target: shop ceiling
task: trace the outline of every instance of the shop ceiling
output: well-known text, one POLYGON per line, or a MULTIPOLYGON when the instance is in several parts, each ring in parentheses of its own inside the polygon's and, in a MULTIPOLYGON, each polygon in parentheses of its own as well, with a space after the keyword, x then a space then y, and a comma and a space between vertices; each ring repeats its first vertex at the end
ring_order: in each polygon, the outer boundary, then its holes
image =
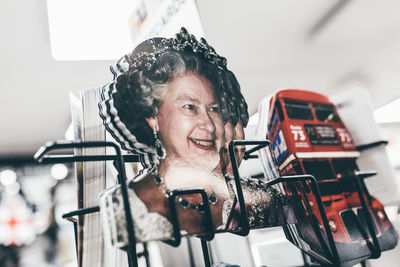
MULTIPOLYGON (((279 88, 298 88, 314 90, 330 95, 354 87, 363 87, 369 90, 377 107, 400 97, 400 15, 400 2, 393 0, 380 1, 372 0, 352 0, 322 1, 318 0, 266 1, 197 0, 197 4, 207 40, 223 55, 228 59, 228 65, 237 76, 252 113, 256 112, 259 100, 279 88)), ((68 92, 95 87, 112 79, 107 67, 114 61, 56 61, 51 57, 46 5, 46 1, 0 1, 0 94, 0 157, 29 156, 48 140, 62 139, 70 122, 68 92)))

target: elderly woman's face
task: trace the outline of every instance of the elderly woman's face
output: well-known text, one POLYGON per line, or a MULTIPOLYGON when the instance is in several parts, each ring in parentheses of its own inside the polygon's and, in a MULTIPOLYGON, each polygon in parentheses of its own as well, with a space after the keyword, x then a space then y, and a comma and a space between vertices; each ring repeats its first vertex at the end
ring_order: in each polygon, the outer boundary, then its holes
POLYGON ((161 139, 166 149, 168 157, 172 157, 180 159, 189 164, 213 169, 219 163, 219 153, 223 143, 224 127, 218 104, 214 96, 214 91, 211 83, 204 77, 192 72, 187 72, 175 78, 175 79, 168 84, 167 92, 161 104, 157 118, 160 139, 161 139))

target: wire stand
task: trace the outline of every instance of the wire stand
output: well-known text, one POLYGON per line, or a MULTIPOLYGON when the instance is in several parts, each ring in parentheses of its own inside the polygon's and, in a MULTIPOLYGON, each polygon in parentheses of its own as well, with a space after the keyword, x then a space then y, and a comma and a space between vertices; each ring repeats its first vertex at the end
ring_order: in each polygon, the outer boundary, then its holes
MULTIPOLYGON (((149 257, 146 244, 144 247, 144 251, 138 254, 136 250, 136 241, 126 183, 126 176, 124 162, 139 162, 139 157, 132 155, 122 155, 119 146, 112 142, 80 142, 59 141, 48 143, 39 149, 33 158, 40 163, 50 163, 73 162, 115 160, 118 173, 118 182, 121 186, 121 190, 125 215, 127 221, 126 226, 126 230, 128 234, 128 246, 127 250, 129 267, 138 267, 138 257, 143 256, 146 260, 147 266, 150 266, 149 257), (86 156, 64 155, 48 155, 50 151, 78 148, 89 148, 92 147, 112 147, 115 151, 115 155, 94 155, 86 156)), ((207 242, 213 239, 215 234, 214 225, 208 200, 207 192, 200 188, 195 189, 179 190, 172 190, 169 195, 169 206, 171 213, 171 222, 173 226, 173 239, 164 242, 175 247, 179 246, 181 242, 181 236, 176 204, 176 198, 182 195, 201 194, 204 208, 203 218, 202 222, 205 230, 205 235, 200 237, 202 247, 204 262, 207 267, 211 265, 207 242)), ((269 145, 269 140, 257 141, 234 140, 229 145, 229 152, 234 176, 238 202, 240 206, 243 225, 238 230, 232 233, 243 236, 247 236, 250 230, 248 218, 236 158, 235 147, 251 145, 255 147, 245 152, 244 159, 256 158, 256 155, 250 155, 254 152, 269 145)), ((267 183, 271 186, 281 183, 291 183, 296 187, 297 181, 309 181, 312 190, 316 197, 318 206, 322 219, 328 241, 328 247, 324 248, 325 252, 333 266, 340 265, 339 257, 322 201, 317 181, 312 175, 298 175, 292 176, 281 177, 267 183)), ((372 172, 359 172, 353 177, 356 181, 358 195, 360 199, 372 240, 372 245, 369 244, 372 251, 372 258, 380 257, 381 251, 373 225, 373 222, 363 195, 365 191, 362 185, 362 179, 376 174, 372 172)), ((72 211, 63 215, 62 217, 74 223, 75 237, 76 247, 77 245, 77 220, 73 217, 92 213, 99 212, 99 206, 72 211)), ((322 235, 318 236, 321 244, 325 244, 322 235)))
MULTIPOLYGON (((126 217, 126 228, 128 235, 129 246, 128 249, 128 262, 130 267, 138 267, 136 247, 136 242, 128 195, 126 185, 126 176, 124 164, 124 159, 121 153, 119 146, 112 142, 101 142, 103 141, 84 142, 58 141, 56 142, 50 142, 40 148, 34 156, 35 160, 40 163, 72 162, 114 160, 117 162, 116 166, 118 173, 118 182, 121 186, 121 190, 123 201, 124 210, 126 217), (47 155, 50 151, 59 150, 81 148, 92 148, 95 147, 112 147, 115 151, 115 155, 76 156, 74 155, 47 155)), ((68 219, 74 223, 74 229, 76 230, 76 220, 71 219, 71 216, 89 214, 94 212, 98 212, 99 208, 97 207, 91 207, 89 208, 77 210, 64 215, 63 217, 68 219)), ((77 243, 76 231, 75 232, 75 242, 77 243)), ((136 158, 131 158, 131 160, 136 160, 136 158)), ((144 256, 149 255, 146 252, 144 256)))
MULTIPOLYGON (((292 183, 296 188, 298 181, 309 181, 311 186, 312 191, 316 197, 318 208, 320 212, 328 241, 329 247, 323 246, 326 254, 328 255, 332 266, 340 266, 340 260, 327 217, 323 204, 317 180, 311 175, 295 175, 293 176, 288 176, 280 177, 269 182, 268 185, 272 186, 281 183, 292 183)), ((260 141, 238 140, 233 140, 229 145, 229 153, 231 160, 233 172, 235 179, 236 187, 243 217, 242 219, 245 223, 243 231, 238 232, 237 234, 245 236, 249 233, 249 223, 245 207, 245 203, 243 197, 243 192, 240 183, 240 179, 234 146, 245 145, 256 145, 251 149, 245 152, 244 159, 253 158, 257 158, 257 155, 250 155, 254 152, 270 144, 269 140, 260 141)), ((361 203, 370 234, 372 237, 372 245, 369 241, 367 243, 372 252, 370 258, 379 258, 381 254, 381 249, 377 239, 375 230, 373 226, 373 221, 364 197, 362 196, 365 194, 369 196, 368 192, 365 192, 362 179, 375 175, 376 171, 371 171, 369 172, 357 172, 353 177, 356 182, 357 193, 361 203)), ((386 143, 384 142, 377 142, 379 143, 369 145, 362 149, 373 147, 379 145, 386 143)), ((318 238, 321 244, 324 245, 325 243, 322 236, 318 234, 318 238)), ((366 232, 362 236, 367 237, 366 232)), ((309 256, 314 257, 310 253, 309 256)))

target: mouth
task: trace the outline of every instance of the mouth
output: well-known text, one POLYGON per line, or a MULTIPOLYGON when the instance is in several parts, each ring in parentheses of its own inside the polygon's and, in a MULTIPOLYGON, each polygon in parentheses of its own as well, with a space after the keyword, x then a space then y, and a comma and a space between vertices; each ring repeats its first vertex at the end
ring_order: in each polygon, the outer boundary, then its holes
POLYGON ((214 150, 214 140, 203 140, 199 139, 189 138, 190 141, 197 147, 203 150, 214 150))

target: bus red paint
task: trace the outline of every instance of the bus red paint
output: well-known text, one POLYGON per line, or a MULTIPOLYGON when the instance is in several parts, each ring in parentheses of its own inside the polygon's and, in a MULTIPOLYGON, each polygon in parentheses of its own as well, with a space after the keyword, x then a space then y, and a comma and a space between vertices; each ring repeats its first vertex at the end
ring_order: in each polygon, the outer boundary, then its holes
MULTIPOLYGON (((355 172, 359 171, 356 161, 360 154, 357 150, 350 134, 339 116, 335 107, 326 96, 315 92, 293 89, 288 89, 277 92, 270 100, 268 119, 268 138, 271 143, 271 152, 279 170, 281 176, 304 174, 311 174, 316 178, 320 191, 323 204, 338 252, 341 261, 346 262, 356 258, 368 258, 371 254, 370 244, 372 239, 367 226, 364 212, 362 208, 355 181, 355 172)), ((360 181, 364 190, 363 197, 366 201, 380 247, 382 251, 396 247, 398 236, 387 216, 382 204, 377 199, 370 195, 363 181, 360 181)), ((314 213, 320 225, 323 225, 321 216, 318 210, 314 193, 310 192, 309 187, 300 185, 296 189, 285 187, 286 193, 290 195, 297 194, 301 196, 302 205, 307 205, 314 213)))

